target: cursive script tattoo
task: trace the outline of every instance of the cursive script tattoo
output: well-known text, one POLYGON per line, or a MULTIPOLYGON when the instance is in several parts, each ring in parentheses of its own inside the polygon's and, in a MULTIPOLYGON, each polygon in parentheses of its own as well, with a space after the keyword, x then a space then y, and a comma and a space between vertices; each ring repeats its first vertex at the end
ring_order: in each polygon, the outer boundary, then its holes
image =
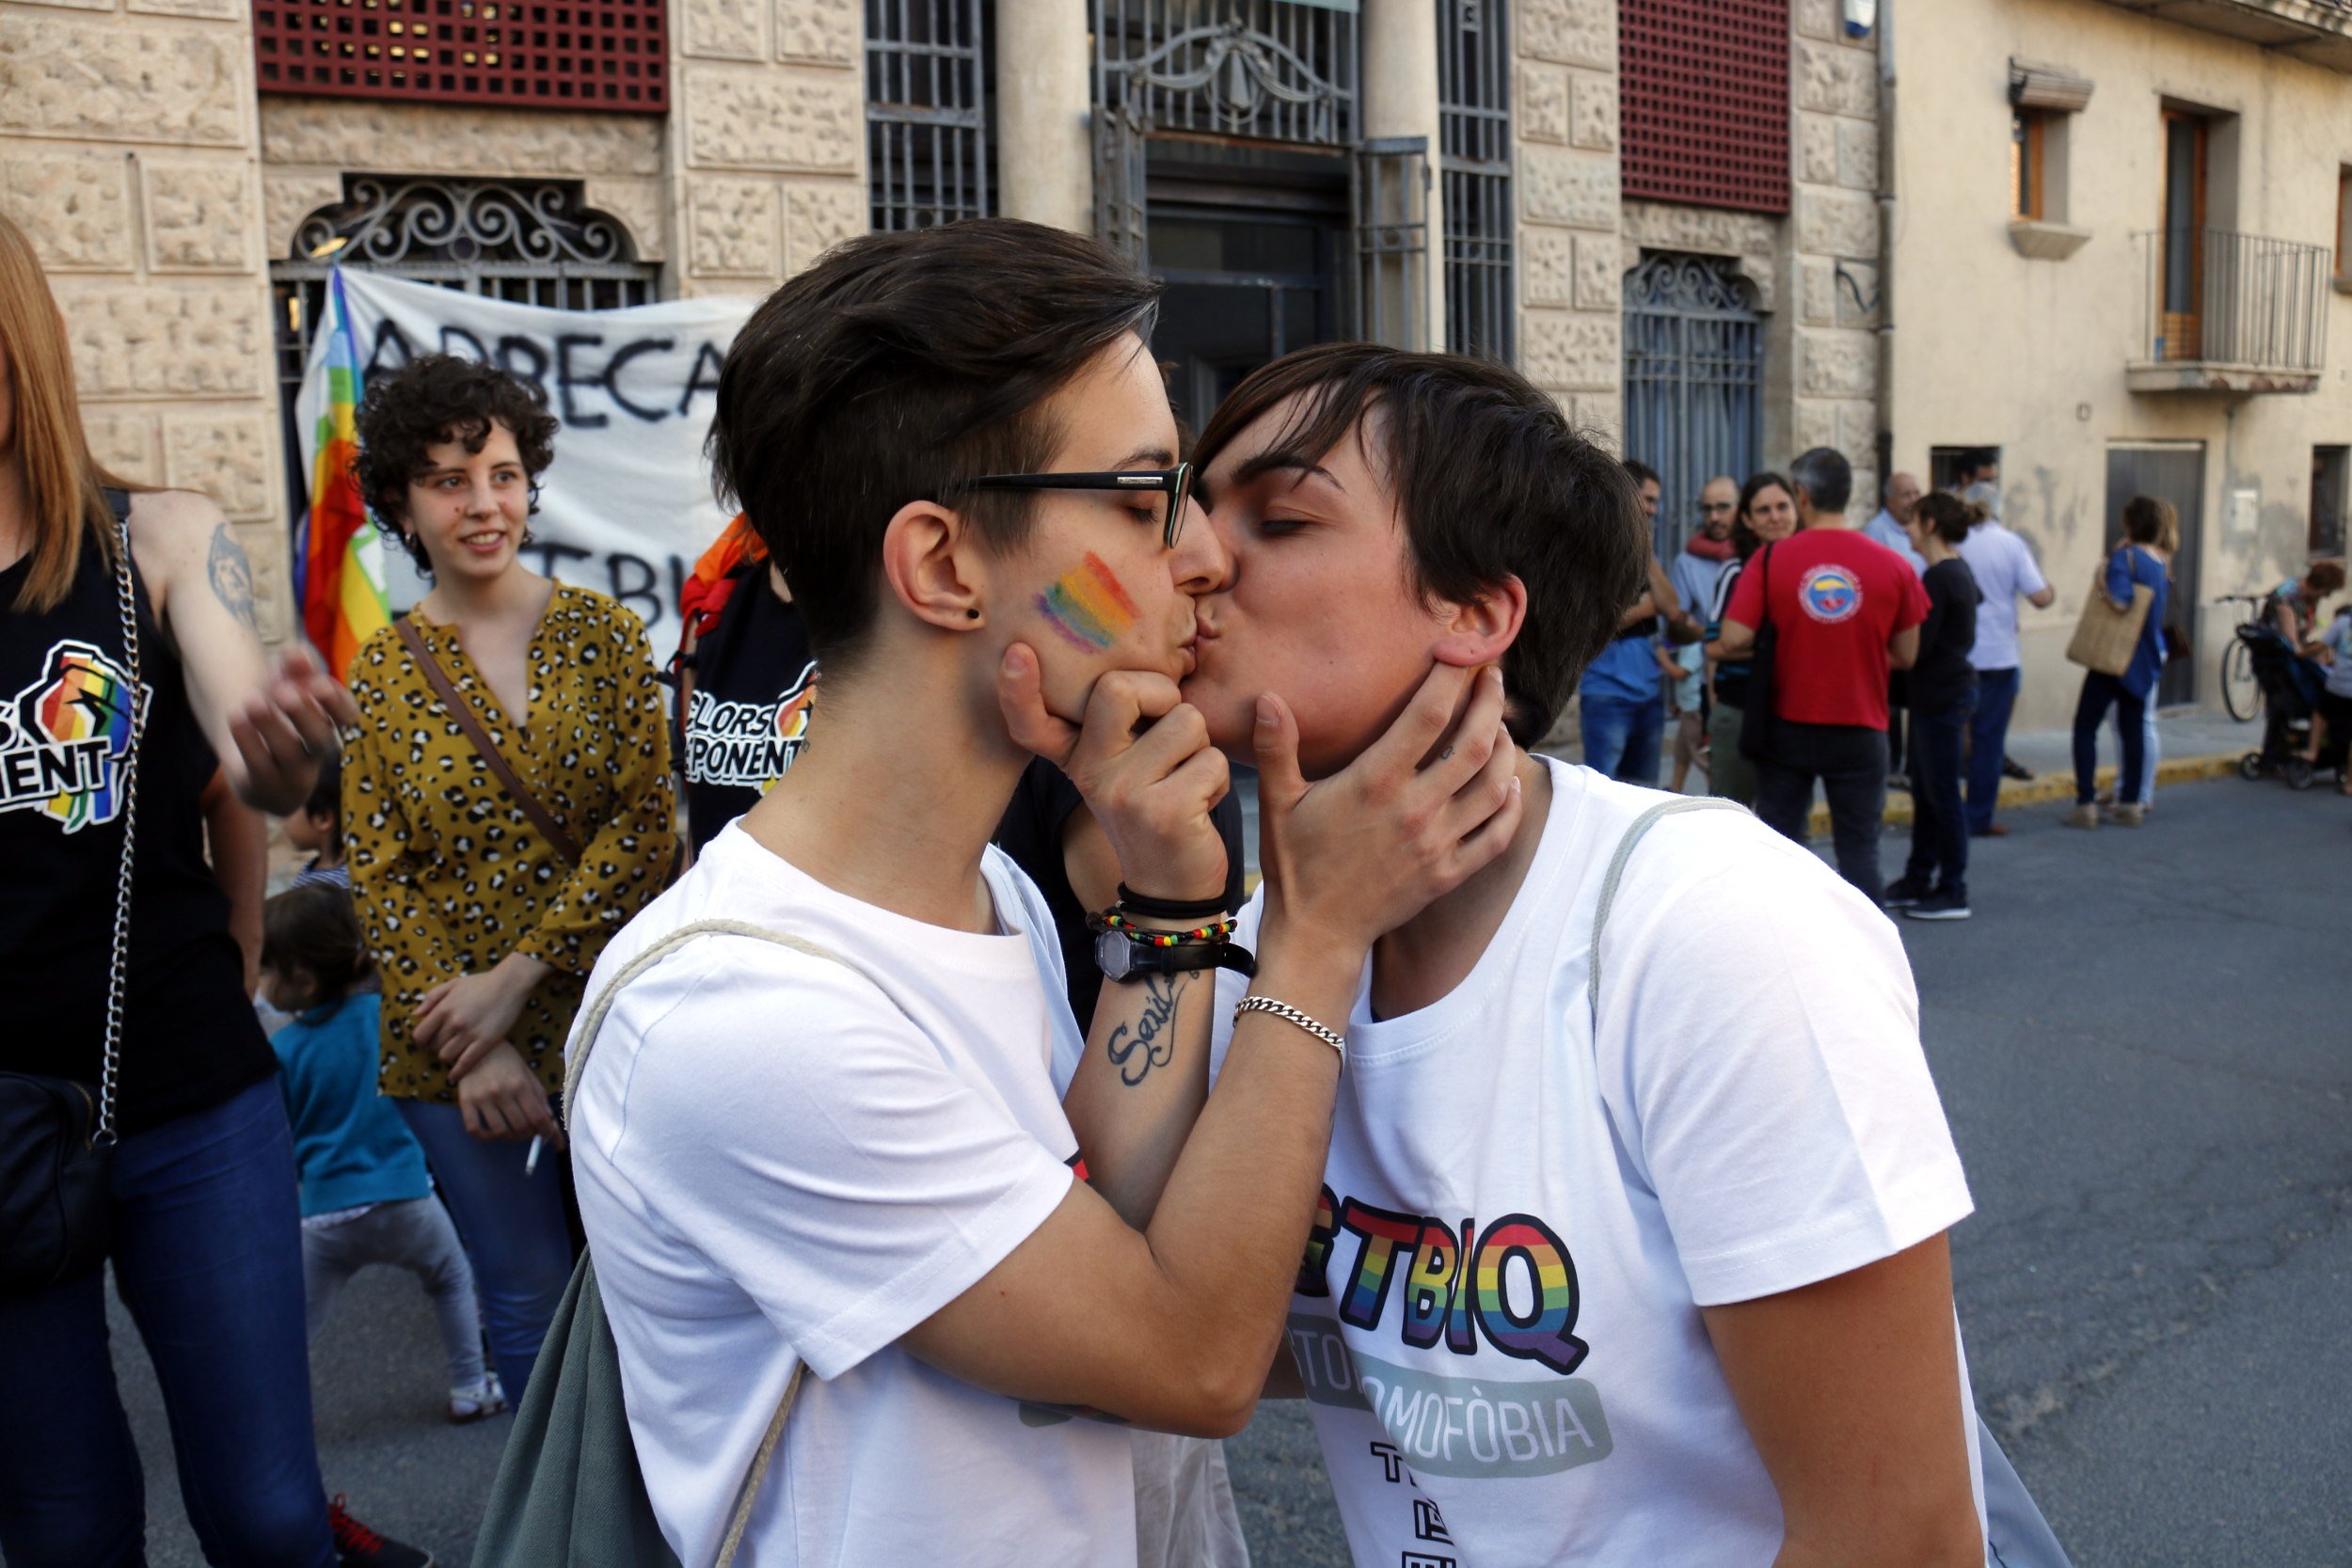
POLYGON ((1152 975, 1145 978, 1146 1005, 1131 1034, 1128 1023, 1117 1024, 1105 1044, 1108 1060, 1120 1069, 1121 1082, 1128 1086, 1138 1086, 1154 1068, 1168 1065, 1174 1056, 1174 1030, 1181 996, 1192 975, 1152 975))
POLYGON ((210 584, 217 599, 244 626, 259 631, 254 604, 252 573, 246 553, 236 541, 228 523, 217 524, 211 540, 207 562, 210 584))

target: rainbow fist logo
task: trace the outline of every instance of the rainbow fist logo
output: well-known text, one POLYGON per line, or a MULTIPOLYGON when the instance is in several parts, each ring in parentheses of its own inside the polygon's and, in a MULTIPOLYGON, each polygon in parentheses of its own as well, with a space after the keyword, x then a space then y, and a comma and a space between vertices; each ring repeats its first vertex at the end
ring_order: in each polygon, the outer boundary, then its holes
MULTIPOLYGON (((61 641, 49 649, 40 676, 7 705, 8 733, 0 737, 0 811, 31 809, 60 823, 67 833, 115 819, 122 808, 121 783, 135 731, 135 701, 129 676, 95 645, 73 641, 61 641)), ((144 691, 135 700, 143 706, 144 691)))
POLYGON ((1864 597, 1858 578, 1849 569, 1832 562, 1814 566, 1804 574, 1798 589, 1799 603, 1806 614, 1818 623, 1835 625, 1850 619, 1860 610, 1864 597))

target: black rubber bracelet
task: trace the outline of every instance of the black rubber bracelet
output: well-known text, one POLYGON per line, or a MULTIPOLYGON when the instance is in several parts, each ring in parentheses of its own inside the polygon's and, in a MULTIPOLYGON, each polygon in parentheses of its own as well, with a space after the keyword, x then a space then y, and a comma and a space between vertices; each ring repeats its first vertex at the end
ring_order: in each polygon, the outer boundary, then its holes
POLYGON ((1120 907, 1127 912, 1166 919, 1202 920, 1221 917, 1231 912, 1223 896, 1204 900, 1178 901, 1161 899, 1136 894, 1122 882, 1118 889, 1120 907))

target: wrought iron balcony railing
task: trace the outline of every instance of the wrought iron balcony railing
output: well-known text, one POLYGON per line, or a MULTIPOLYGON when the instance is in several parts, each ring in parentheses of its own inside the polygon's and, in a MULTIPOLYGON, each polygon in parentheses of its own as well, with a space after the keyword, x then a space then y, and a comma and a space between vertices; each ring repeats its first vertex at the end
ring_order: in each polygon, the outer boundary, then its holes
POLYGON ((2324 361, 2330 254, 2324 246, 2205 228, 2172 228, 2136 235, 2141 260, 2143 314, 2140 353, 2130 367, 2135 390, 2313 391, 2324 361))

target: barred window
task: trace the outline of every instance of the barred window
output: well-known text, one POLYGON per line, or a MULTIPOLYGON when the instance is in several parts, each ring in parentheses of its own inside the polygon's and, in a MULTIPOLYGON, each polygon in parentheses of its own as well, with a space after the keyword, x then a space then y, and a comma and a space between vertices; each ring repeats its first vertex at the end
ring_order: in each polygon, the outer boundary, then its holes
POLYGON ((914 229, 993 214, 997 210, 989 95, 993 77, 984 0, 866 0, 867 142, 871 228, 878 231, 914 229))
POLYGON ((1436 0, 1440 81, 1440 124, 1447 346, 1454 351, 1508 360, 1511 356, 1514 293, 1509 48, 1506 0, 1436 0))
POLYGON ((448 103, 659 113, 667 110, 666 8, 662 0, 255 0, 253 28, 258 92, 448 103))

